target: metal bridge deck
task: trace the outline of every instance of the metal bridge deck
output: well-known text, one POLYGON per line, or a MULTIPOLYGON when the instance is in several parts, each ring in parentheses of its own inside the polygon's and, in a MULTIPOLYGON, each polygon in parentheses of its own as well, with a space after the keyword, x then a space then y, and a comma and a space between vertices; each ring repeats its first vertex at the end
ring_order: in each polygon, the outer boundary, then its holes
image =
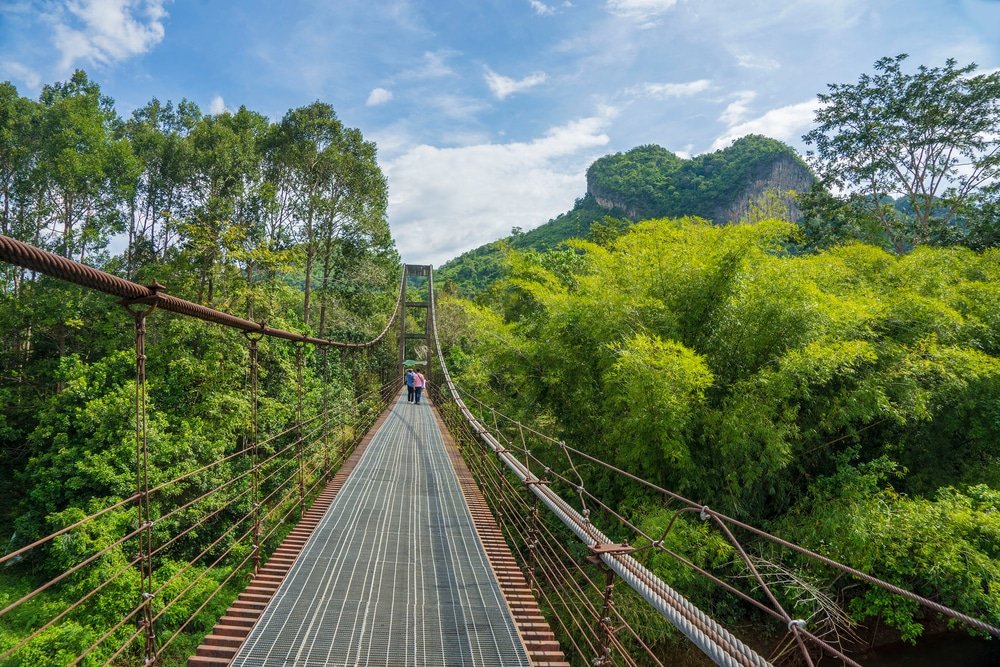
POLYGON ((510 666, 530 664, 477 533, 429 405, 411 405, 400 397, 232 662, 232 667, 449 666, 455 665, 510 666))

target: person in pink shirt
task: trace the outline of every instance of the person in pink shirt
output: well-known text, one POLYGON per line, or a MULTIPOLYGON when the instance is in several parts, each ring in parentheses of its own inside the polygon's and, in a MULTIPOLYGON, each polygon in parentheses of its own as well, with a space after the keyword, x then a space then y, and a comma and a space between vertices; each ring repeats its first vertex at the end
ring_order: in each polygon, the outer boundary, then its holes
POLYGON ((415 398, 414 403, 419 404, 423 390, 426 384, 425 376, 417 369, 413 374, 413 385, 415 393, 415 398))

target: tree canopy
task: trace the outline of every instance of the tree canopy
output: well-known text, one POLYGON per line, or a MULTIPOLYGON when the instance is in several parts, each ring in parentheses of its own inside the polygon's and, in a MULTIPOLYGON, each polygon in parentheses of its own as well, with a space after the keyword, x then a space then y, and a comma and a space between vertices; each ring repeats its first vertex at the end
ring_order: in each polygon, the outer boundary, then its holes
POLYGON ((872 219, 875 228, 899 251, 918 244, 947 242, 957 236, 979 232, 973 228, 996 221, 983 218, 983 206, 996 203, 1000 190, 1000 72, 977 74, 974 62, 960 67, 955 59, 948 59, 943 67, 919 66, 914 73, 904 71, 907 54, 877 60, 874 74, 862 74, 855 84, 828 84, 828 92, 818 95, 821 105, 816 114, 817 126, 802 138, 815 149, 809 153, 810 162, 820 176, 823 187, 842 194, 835 197, 818 197, 809 202, 809 209, 822 217, 836 217, 838 209, 849 208, 851 217, 872 219), (900 211, 892 199, 901 196, 907 201, 908 215, 900 211))
MULTIPOLYGON (((987 583, 1000 574, 993 513, 1000 479, 1000 253, 995 249, 980 253, 964 248, 921 248, 900 257, 870 245, 851 243, 813 254, 788 254, 785 249, 799 231, 794 223, 770 220, 726 227, 690 218, 645 221, 606 245, 574 241, 574 262, 536 253, 511 253, 508 278, 497 283, 479 305, 455 299, 442 302, 442 342, 461 387, 492 406, 615 466, 813 548, 985 619, 1000 614, 1000 591, 987 583)), ((914 607, 899 608, 890 596, 853 590, 833 574, 822 582, 832 598, 847 596, 858 619, 881 615, 907 638, 920 634, 922 619, 914 607)), ((586 484, 636 525, 665 525, 669 519, 655 499, 590 469, 586 484)), ((680 539, 670 546, 703 566, 713 557, 680 539)), ((721 608, 714 592, 695 595, 710 608, 721 608)), ((676 562, 659 571, 669 579, 678 575, 676 562)), ((557 453, 549 464, 557 472, 564 465, 557 453)))

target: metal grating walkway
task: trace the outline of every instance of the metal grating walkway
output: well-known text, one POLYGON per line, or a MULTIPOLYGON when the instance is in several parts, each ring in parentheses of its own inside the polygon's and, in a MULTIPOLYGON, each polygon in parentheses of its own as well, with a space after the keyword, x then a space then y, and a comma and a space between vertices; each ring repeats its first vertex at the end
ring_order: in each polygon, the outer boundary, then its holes
POLYGON ((451 666, 513 666, 530 664, 475 529, 429 405, 411 405, 399 399, 232 662, 232 667, 451 666))

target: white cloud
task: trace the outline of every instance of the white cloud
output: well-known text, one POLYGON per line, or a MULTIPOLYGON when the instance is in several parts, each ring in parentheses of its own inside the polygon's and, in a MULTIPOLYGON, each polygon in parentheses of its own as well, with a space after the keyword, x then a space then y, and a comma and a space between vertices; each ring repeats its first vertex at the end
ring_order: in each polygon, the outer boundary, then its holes
POLYGON ((366 102, 366 106, 372 107, 387 103, 393 98, 392 92, 386 89, 379 87, 375 87, 370 93, 366 102))
POLYGON ((690 96, 708 89, 711 85, 711 80, 702 79, 684 83, 647 83, 629 88, 627 92, 633 95, 650 97, 656 99, 664 99, 690 96))
POLYGON ((540 0, 528 0, 535 13, 541 16, 547 15, 551 15, 555 13, 555 9, 540 0))
POLYGON ((677 4, 677 0, 607 0, 606 5, 607 10, 613 14, 636 21, 643 27, 652 27, 655 23, 655 19, 660 15, 671 9, 677 4))
POLYGON ((797 141, 804 130, 812 124, 815 112, 819 107, 819 101, 815 98, 810 100, 771 110, 759 117, 730 127, 727 132, 717 138, 712 145, 712 151, 727 147, 735 140, 748 134, 760 134, 787 142, 797 141))
POLYGON ((578 119, 552 129, 532 141, 504 143, 485 143, 453 148, 441 148, 423 144, 413 146, 382 164, 390 184, 389 215, 397 245, 405 261, 439 264, 465 251, 509 234, 513 226, 530 229, 571 208, 575 199, 585 191, 585 170, 596 156, 592 150, 609 144, 606 128, 615 112, 609 107, 596 116, 578 119))
POLYGON ((780 64, 777 60, 759 54, 749 53, 738 53, 736 57, 738 65, 744 68, 771 71, 780 68, 780 64))
POLYGON ((459 53, 452 50, 445 49, 437 51, 424 53, 420 65, 415 68, 407 70, 401 73, 398 78, 407 80, 412 79, 422 80, 427 79, 441 78, 454 75, 454 71, 447 63, 448 58, 459 53))
POLYGON ((486 103, 481 99, 458 95, 442 93, 428 96, 423 102, 444 116, 455 120, 471 120, 482 111, 488 108, 486 103))
POLYGON ((735 93, 736 99, 727 106, 720 116, 719 120, 731 127, 739 123, 746 117, 749 103, 757 96, 755 91, 746 90, 735 93))
POLYGON ((547 75, 543 72, 536 72, 518 80, 498 74, 487 66, 484 76, 487 83, 494 95, 501 100, 514 93, 529 89, 546 81, 547 75))
POLYGON ((214 95, 209 104, 208 110, 209 114, 214 115, 225 113, 227 110, 223 97, 220 95, 214 95))
POLYGON ((108 65, 147 52, 163 39, 165 32, 163 21, 167 15, 163 6, 165 0, 68 0, 63 8, 46 16, 53 26, 55 47, 61 52, 59 68, 64 71, 71 69, 78 60, 100 65, 108 65))
POLYGON ((683 159, 690 159, 692 156, 694 148, 694 144, 688 144, 683 148, 672 151, 679 157, 683 159))
POLYGON ((36 90, 40 88, 41 84, 41 77, 35 70, 16 61, 0 61, 0 73, 8 79, 22 82, 29 89, 36 90))

